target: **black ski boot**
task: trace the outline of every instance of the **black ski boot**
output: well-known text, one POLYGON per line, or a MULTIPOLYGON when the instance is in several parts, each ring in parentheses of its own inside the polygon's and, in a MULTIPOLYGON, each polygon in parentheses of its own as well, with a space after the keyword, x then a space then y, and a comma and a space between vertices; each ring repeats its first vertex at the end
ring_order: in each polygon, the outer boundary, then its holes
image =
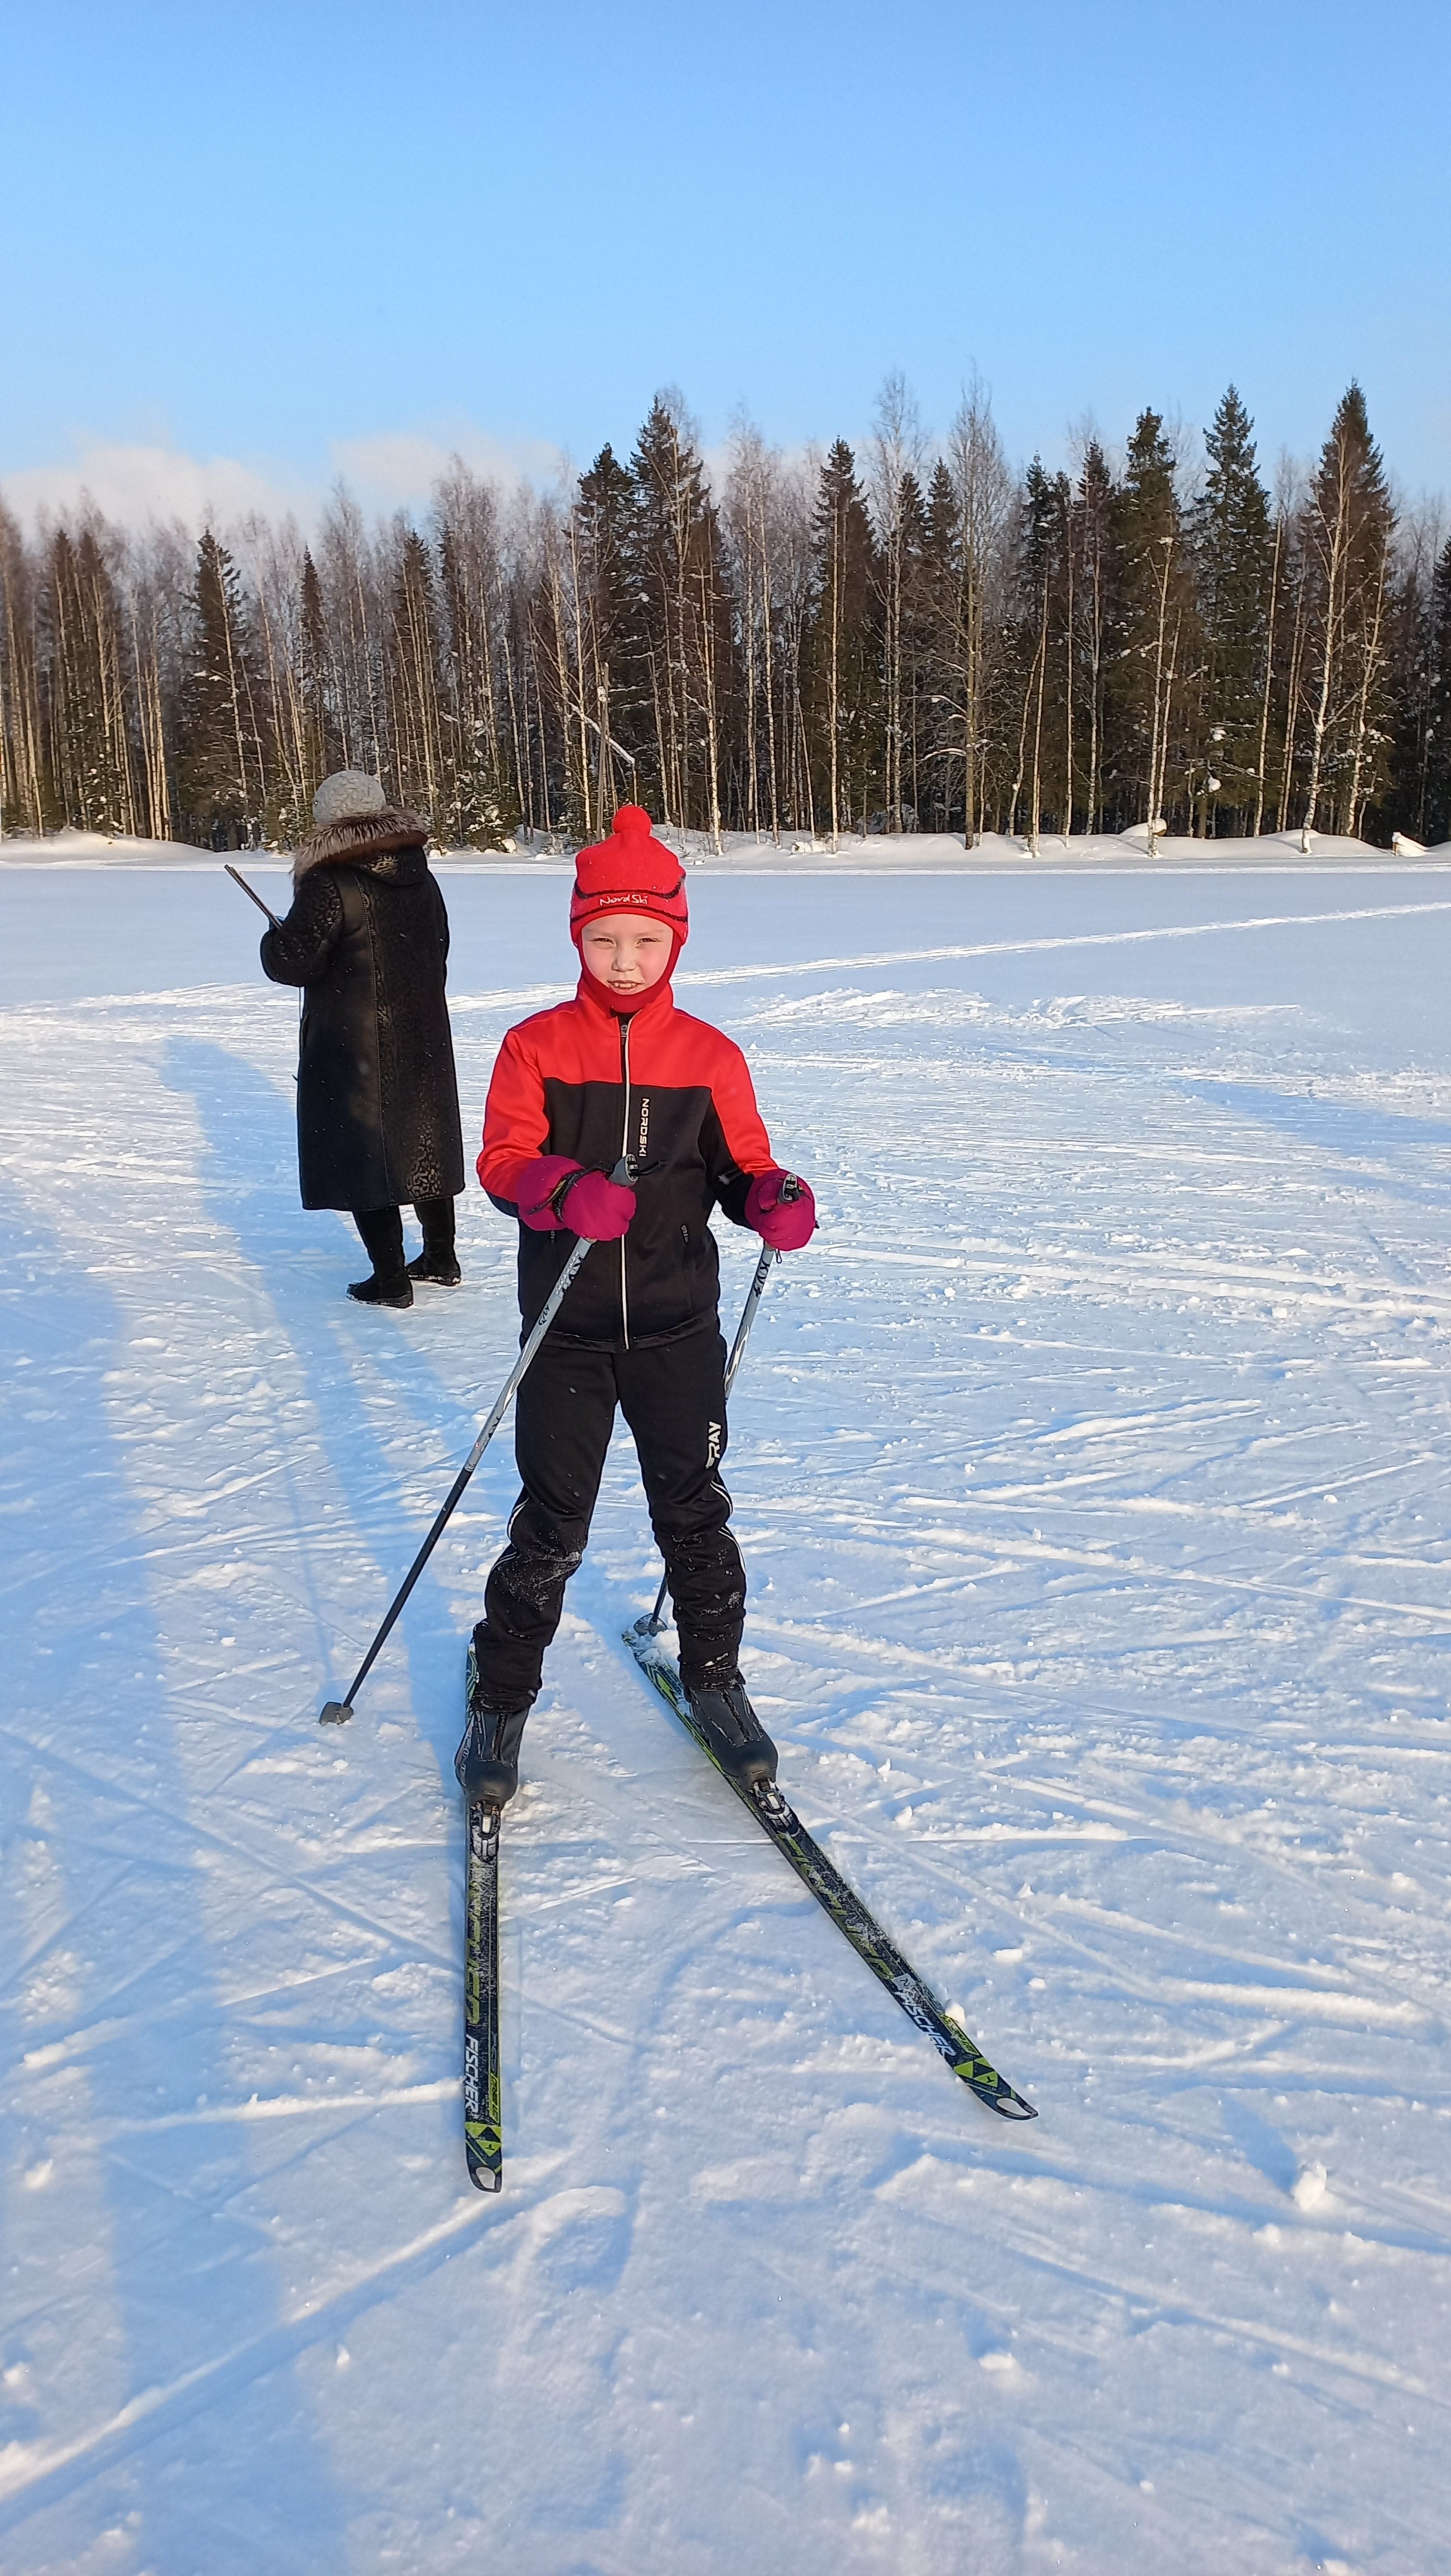
POLYGON ((471 1641, 467 1664, 467 1726, 455 1756, 455 1773, 467 1801, 501 1809, 517 1792, 519 1746, 531 1703, 508 1711, 486 1705, 478 1676, 475 1647, 471 1641))
POLYGON ((776 1747, 765 1733, 747 1695, 743 1681, 738 1674, 722 1687, 686 1687, 692 1716, 706 1738, 709 1751, 723 1772, 734 1782, 749 1791, 759 1783, 775 1780, 778 1759, 776 1747))
POLYGON ((385 1278, 375 1272, 366 1280, 348 1285, 347 1293, 351 1299, 366 1305, 381 1305, 401 1309, 411 1308, 413 1301, 412 1281, 406 1272, 399 1277, 385 1278))

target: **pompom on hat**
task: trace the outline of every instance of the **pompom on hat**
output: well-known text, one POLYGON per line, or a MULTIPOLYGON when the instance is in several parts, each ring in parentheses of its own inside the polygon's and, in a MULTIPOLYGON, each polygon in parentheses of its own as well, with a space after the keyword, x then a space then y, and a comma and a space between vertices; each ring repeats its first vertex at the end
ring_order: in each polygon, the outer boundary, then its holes
POLYGON ((588 921, 612 913, 638 913, 658 919, 675 933, 676 954, 689 933, 685 870, 678 856, 653 837, 650 817, 643 807, 629 803, 617 809, 609 839, 578 851, 570 917, 571 936, 577 946, 588 921))
POLYGON ((354 770, 343 770, 322 780, 313 798, 314 825, 321 830, 342 821, 363 818, 383 812, 388 801, 378 777, 354 770))

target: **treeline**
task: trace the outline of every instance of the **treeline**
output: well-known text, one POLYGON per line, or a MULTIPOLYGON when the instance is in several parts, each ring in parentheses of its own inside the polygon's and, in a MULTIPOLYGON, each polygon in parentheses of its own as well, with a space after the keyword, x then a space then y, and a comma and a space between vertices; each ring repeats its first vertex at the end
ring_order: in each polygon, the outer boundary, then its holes
POLYGON ((1399 522, 1358 386, 1345 393, 1312 473, 1266 488, 1242 400, 1227 391, 1190 482, 1157 413, 1143 412, 1118 464, 1091 438, 1070 472, 1010 472, 985 398, 971 394, 936 450, 921 439, 904 385, 890 379, 861 454, 842 441, 803 463, 740 429, 714 486, 682 403, 659 396, 626 463, 607 445, 568 494, 506 493, 455 462, 423 517, 370 526, 347 494, 337 495, 309 543, 291 519, 189 538, 177 528, 128 535, 91 510, 27 538, 0 509, 0 823, 8 833, 75 826, 225 847, 291 843, 305 832, 314 784, 340 765, 378 771, 392 797, 424 812, 440 845, 496 846, 515 832, 595 837, 627 796, 673 827, 833 837, 852 830, 1055 833, 1155 823, 1204 836, 1291 829, 1451 838, 1451 546, 1427 517, 1399 522))

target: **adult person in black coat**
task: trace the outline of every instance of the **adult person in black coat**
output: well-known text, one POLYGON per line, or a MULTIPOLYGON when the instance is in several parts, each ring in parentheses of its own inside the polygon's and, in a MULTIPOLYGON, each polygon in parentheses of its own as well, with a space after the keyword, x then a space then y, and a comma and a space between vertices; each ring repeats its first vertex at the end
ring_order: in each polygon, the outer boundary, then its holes
POLYGON ((460 1116, 445 983, 449 928, 442 894, 427 864, 424 821, 408 810, 389 806, 378 779, 350 770, 324 780, 313 801, 315 833, 295 854, 293 904, 285 921, 262 937, 261 962, 270 980, 304 988, 297 1101, 301 1193, 304 1206, 351 1211, 373 1266, 370 1278, 350 1285, 348 1295, 365 1304, 411 1307, 414 1280, 448 1287, 461 1279, 454 1244, 454 1200, 465 1184, 460 1116), (412 1202, 424 1232, 423 1252, 405 1264, 401 1202, 412 1202))

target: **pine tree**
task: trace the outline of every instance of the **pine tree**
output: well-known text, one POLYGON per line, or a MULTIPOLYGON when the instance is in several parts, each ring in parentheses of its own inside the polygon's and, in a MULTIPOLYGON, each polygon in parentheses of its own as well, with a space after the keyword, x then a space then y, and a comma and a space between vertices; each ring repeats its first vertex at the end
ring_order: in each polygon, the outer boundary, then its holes
POLYGON ((177 744, 178 796, 184 831, 201 845, 221 849, 249 846, 260 830, 267 798, 267 759, 261 719, 263 696, 247 614, 236 566, 228 551, 208 529, 199 541, 191 614, 191 631, 178 711, 177 744))
POLYGON ((1204 642, 1201 739, 1193 785, 1205 831, 1249 829, 1255 810, 1273 566, 1273 545, 1269 497, 1256 470, 1251 420, 1234 386, 1227 388, 1206 438, 1210 467, 1192 515, 1191 531, 1204 642))
POLYGON ((581 700, 593 775, 593 804, 585 827, 603 833, 619 800, 638 801, 638 782, 651 756, 648 618, 646 596, 638 579, 637 482, 607 442, 579 481, 575 512, 579 552, 579 584, 584 611, 581 700))
POLYGON ((897 664, 899 698, 895 798, 887 797, 888 829, 915 831, 920 827, 920 804, 928 789, 924 758, 931 731, 928 697, 933 659, 933 635, 928 611, 929 591, 926 555, 927 505, 917 474, 909 469, 902 477, 898 495, 897 526, 900 597, 897 664))
POLYGON ((1138 419, 1127 452, 1125 475, 1113 498, 1104 774, 1106 799, 1117 827, 1147 819, 1151 825, 1185 794, 1183 710, 1186 683, 1197 666, 1193 577, 1176 485, 1174 458, 1159 415, 1148 409, 1138 419))
POLYGON ((330 651, 321 587, 311 553, 290 520, 275 531, 252 522, 248 529, 252 612, 265 688, 265 731, 272 751, 263 835, 269 846, 295 846, 312 828, 312 798, 321 779, 341 764, 329 715, 330 651))
POLYGON ((1440 513, 1433 521, 1412 525, 1395 585, 1388 644, 1395 718, 1388 790, 1376 810, 1374 837, 1386 840, 1399 829, 1428 844, 1451 839, 1451 541, 1436 549, 1440 513))
POLYGON ((1429 674, 1424 830, 1416 835, 1430 842, 1451 842, 1451 540, 1437 559, 1433 580, 1429 621, 1429 674))
POLYGON ((917 595, 918 681, 917 741, 914 748, 919 826, 943 832, 959 828, 963 809, 961 725, 954 697, 956 618, 962 514, 954 480, 946 458, 936 458, 925 495, 917 595))
POLYGON ((809 691, 819 807, 828 819, 833 844, 856 817, 862 826, 878 798, 882 778, 880 589, 876 547, 851 448, 841 439, 833 443, 821 472, 814 521, 814 575, 809 657, 809 691))
POLYGON ((299 692, 302 720, 302 792, 308 812, 316 786, 340 764, 341 753, 330 703, 330 650, 321 583, 310 549, 305 548, 301 573, 299 631, 299 692))
POLYGON ((1083 787, 1086 829, 1093 834, 1102 826, 1108 628, 1112 577, 1114 482, 1100 444, 1091 438, 1086 445, 1073 505, 1074 551, 1078 572, 1075 628, 1080 722, 1084 728, 1083 787))
POLYGON ((1043 821, 1065 832, 1071 828, 1073 793, 1072 719, 1073 715, 1073 614, 1072 491, 1066 474, 1049 475, 1035 456, 1025 476, 1018 511, 1018 565, 1014 664, 1019 696, 1014 778, 1009 797, 1008 829, 1017 830, 1021 808, 1030 847, 1036 852, 1043 821))
POLYGON ((1370 433, 1364 395, 1353 381, 1339 405, 1305 504, 1301 533, 1309 597, 1306 701, 1309 748, 1304 823, 1306 833, 1319 828, 1322 809, 1328 810, 1332 830, 1354 835, 1386 772, 1389 738, 1387 623, 1390 546, 1395 520, 1382 459, 1370 433))
POLYGON ((678 396, 657 394, 630 461, 637 502, 630 524, 630 569, 639 600, 642 657, 647 680, 660 804, 667 822, 683 826, 697 820, 719 838, 724 760, 723 720, 731 685, 731 629, 718 518, 695 437, 678 396))

